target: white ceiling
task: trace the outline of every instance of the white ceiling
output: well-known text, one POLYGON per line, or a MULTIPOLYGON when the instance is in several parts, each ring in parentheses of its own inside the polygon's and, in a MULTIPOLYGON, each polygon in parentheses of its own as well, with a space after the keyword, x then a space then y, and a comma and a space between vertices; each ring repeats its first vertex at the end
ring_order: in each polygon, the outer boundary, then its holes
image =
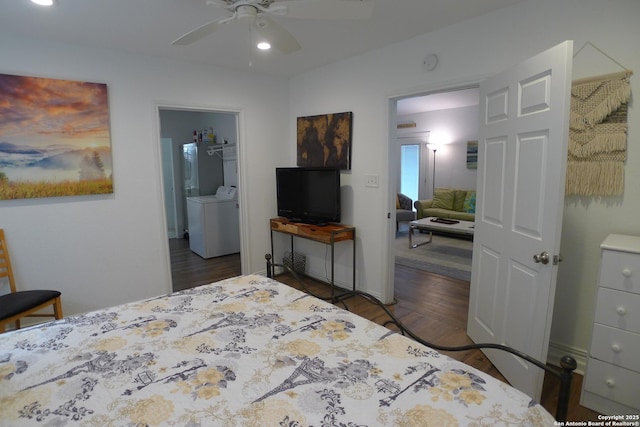
POLYGON ((281 17, 274 18, 297 39, 303 49, 290 54, 283 54, 276 51, 260 52, 250 46, 249 29, 244 24, 231 25, 189 46, 173 46, 171 42, 195 27, 228 14, 224 9, 207 6, 204 0, 56 0, 57 4, 54 8, 44 8, 34 5, 28 0, 0 0, 0 33, 27 38, 124 51, 138 54, 194 61, 234 69, 249 70, 282 76, 292 76, 339 60, 398 42, 477 16, 517 3, 523 0, 363 0, 374 2, 373 18, 366 21, 327 21, 303 20, 281 17))

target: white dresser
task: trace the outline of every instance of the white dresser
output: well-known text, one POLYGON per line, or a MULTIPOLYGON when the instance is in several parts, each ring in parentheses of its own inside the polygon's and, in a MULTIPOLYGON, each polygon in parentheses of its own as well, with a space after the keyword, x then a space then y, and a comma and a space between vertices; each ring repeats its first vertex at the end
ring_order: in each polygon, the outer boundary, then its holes
POLYGON ((636 414, 640 413, 640 236, 632 236, 611 234, 602 243, 601 264, 591 341, 581 397, 581 405, 607 415, 636 414))

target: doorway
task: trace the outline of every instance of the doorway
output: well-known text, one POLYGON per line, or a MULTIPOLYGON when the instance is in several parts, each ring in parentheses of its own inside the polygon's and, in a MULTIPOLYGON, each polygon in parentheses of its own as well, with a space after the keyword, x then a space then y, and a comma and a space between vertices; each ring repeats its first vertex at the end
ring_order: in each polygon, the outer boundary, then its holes
MULTIPOLYGON (((237 194, 241 190, 239 179, 239 112, 235 111, 164 105, 158 107, 158 111, 166 224, 166 237, 169 243, 173 292, 241 274, 241 233, 242 223, 238 196, 235 203, 226 201, 217 204, 226 206, 233 203, 237 216, 230 224, 237 228, 237 240, 231 249, 223 251, 215 240, 215 233, 209 233, 199 224, 190 224, 200 237, 212 239, 209 244, 216 249, 203 254, 202 250, 191 250, 189 217, 194 221, 194 213, 189 214, 188 205, 193 206, 196 199, 210 204, 220 186, 235 187, 237 194)), ((227 230, 227 225, 216 228, 227 230)))
MULTIPOLYGON (((432 199, 435 187, 443 187, 467 190, 476 189, 476 170, 467 167, 467 142, 477 139, 479 104, 479 93, 477 84, 462 87, 445 89, 439 91, 412 95, 396 99, 395 117, 390 120, 395 128, 395 137, 390 138, 389 174, 396 179, 390 183, 391 197, 395 198, 395 192, 411 192, 411 201, 432 199), (434 143, 440 144, 436 153, 434 143), (412 187, 417 183, 417 192, 412 187), (419 170, 414 172, 416 165, 419 170)), ((391 250, 390 271, 396 264, 414 266, 425 271, 467 281, 470 277, 472 241, 444 235, 436 236, 437 244, 426 245, 413 249, 408 249, 408 225, 404 224, 393 236, 390 243, 395 247, 391 250)))

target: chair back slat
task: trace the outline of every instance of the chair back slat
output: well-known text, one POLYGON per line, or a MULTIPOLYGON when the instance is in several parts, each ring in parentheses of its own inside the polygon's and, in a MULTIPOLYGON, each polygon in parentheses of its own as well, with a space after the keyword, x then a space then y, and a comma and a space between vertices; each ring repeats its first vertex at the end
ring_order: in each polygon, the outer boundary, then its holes
POLYGON ((12 269, 8 250, 5 239, 4 230, 0 228, 0 278, 8 278, 10 289, 12 293, 15 293, 16 291, 15 281, 12 269))

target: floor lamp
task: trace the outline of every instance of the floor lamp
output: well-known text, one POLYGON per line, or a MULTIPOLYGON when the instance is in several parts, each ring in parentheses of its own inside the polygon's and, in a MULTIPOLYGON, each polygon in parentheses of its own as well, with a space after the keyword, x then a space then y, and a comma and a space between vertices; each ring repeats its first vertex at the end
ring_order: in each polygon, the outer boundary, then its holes
POLYGON ((432 188, 432 195, 434 198, 435 194, 435 178, 436 160, 436 156, 437 146, 433 146, 432 148, 433 154, 433 159, 432 188))

